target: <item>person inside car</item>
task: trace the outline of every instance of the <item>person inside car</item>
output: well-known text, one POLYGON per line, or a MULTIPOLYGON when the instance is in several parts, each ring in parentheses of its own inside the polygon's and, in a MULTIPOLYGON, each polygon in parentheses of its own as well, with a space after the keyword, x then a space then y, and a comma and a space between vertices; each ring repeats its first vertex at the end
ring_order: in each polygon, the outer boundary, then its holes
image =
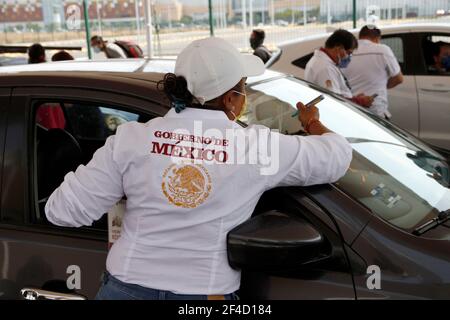
POLYGON ((62 50, 54 54, 51 59, 53 62, 60 61, 65 61, 74 60, 74 57, 66 51, 62 50))
POLYGON ((433 65, 429 66, 429 71, 432 73, 441 74, 445 74, 450 72, 450 43, 440 41, 436 43, 431 47, 432 49, 433 65))
POLYGON ((46 215, 49 221, 59 226, 78 227, 91 224, 98 219, 123 197, 127 197, 121 235, 109 251, 103 283, 96 299, 235 299, 240 285, 240 272, 231 268, 227 261, 226 240, 228 232, 250 218, 260 197, 266 190, 279 186, 323 184, 339 180, 349 167, 352 156, 352 148, 345 138, 331 131, 320 121, 318 109, 314 106, 307 108, 299 102, 299 119, 310 136, 284 135, 262 126, 242 127, 237 121, 246 109, 246 97, 245 82, 247 77, 261 75, 265 66, 257 56, 240 54, 235 47, 223 39, 212 37, 192 42, 178 55, 174 74, 167 73, 157 86, 168 98, 172 107, 164 117, 155 118, 144 124, 131 122, 119 126, 115 135, 108 138, 104 146, 97 151, 89 163, 66 175, 64 182, 51 195, 45 207, 46 215), (277 165, 265 172, 262 163, 250 161, 254 155, 277 165), (264 147, 258 151, 254 148, 259 145, 264 147), (270 155, 261 150, 272 150, 270 155))
POLYGON ((313 56, 306 65, 305 72, 305 79, 344 97, 354 102, 363 107, 368 108, 372 105, 374 98, 370 96, 366 96, 363 92, 353 96, 350 85, 341 70, 348 67, 351 62, 353 51, 358 48, 358 43, 354 35, 346 30, 340 29, 334 32, 326 41, 325 46, 315 51, 313 56))
POLYGON ((29 55, 28 63, 31 64, 43 63, 46 62, 46 58, 45 49, 41 44, 37 43, 35 43, 28 48, 28 57, 29 55))

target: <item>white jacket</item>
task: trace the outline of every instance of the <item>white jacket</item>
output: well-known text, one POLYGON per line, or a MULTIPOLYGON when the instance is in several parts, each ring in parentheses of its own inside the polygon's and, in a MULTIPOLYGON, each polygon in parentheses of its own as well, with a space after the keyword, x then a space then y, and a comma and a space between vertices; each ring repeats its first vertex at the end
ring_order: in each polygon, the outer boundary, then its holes
POLYGON ((307 64, 305 70, 305 79, 308 81, 318 85, 346 98, 352 99, 353 95, 345 80, 344 76, 340 69, 332 59, 324 52, 320 50, 315 50, 314 55, 307 64))
POLYGON ((387 45, 374 43, 369 40, 359 40, 359 44, 358 49, 354 52, 352 61, 347 68, 341 70, 347 78, 355 96, 361 93, 368 95, 378 94, 369 110, 380 117, 385 118, 384 116, 391 117, 388 107, 388 92, 387 85, 390 78, 398 75, 401 71, 400 66, 393 52, 387 45))
POLYGON ((240 284, 240 272, 232 269, 228 264, 226 250, 226 236, 229 231, 249 218, 263 192, 276 186, 307 185, 333 182, 339 179, 349 167, 352 151, 351 147, 343 137, 333 133, 311 137, 287 136, 272 132, 266 128, 251 126, 244 129, 226 117, 224 112, 188 108, 177 115, 172 109, 166 116, 154 119, 144 124, 132 122, 120 126, 115 136, 108 138, 104 147, 100 148, 87 166, 80 166, 75 173, 67 174, 63 183, 50 197, 45 208, 48 220, 57 225, 78 227, 92 224, 125 195, 127 200, 121 237, 112 246, 107 259, 107 270, 121 281, 156 289, 167 290, 181 294, 226 294, 236 291, 240 284), (274 142, 279 142, 279 149, 271 154, 279 158, 278 171, 263 176, 260 164, 233 164, 233 152, 237 152, 239 161, 249 156, 256 140, 246 147, 241 143, 234 144, 234 134, 248 133, 252 130, 259 130, 267 146, 274 142), (192 135, 176 135, 181 128, 192 135), (191 164, 191 157, 204 159, 191 164), (198 121, 201 121, 202 131, 198 132, 198 121))

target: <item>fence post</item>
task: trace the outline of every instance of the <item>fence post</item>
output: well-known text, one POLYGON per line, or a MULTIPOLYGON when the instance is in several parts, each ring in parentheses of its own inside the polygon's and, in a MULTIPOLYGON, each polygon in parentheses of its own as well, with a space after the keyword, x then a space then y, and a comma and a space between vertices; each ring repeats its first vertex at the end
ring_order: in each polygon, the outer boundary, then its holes
POLYGON ((90 32, 89 18, 88 11, 88 0, 83 0, 84 22, 85 21, 85 30, 87 46, 88 53, 88 57, 91 61, 92 57, 91 47, 90 40, 91 37, 90 32))
POLYGON ((356 29, 357 27, 357 13, 356 0, 353 0, 353 28, 356 29))
POLYGON ((213 18, 212 4, 212 0, 208 0, 209 14, 210 33, 210 36, 214 36, 213 18))

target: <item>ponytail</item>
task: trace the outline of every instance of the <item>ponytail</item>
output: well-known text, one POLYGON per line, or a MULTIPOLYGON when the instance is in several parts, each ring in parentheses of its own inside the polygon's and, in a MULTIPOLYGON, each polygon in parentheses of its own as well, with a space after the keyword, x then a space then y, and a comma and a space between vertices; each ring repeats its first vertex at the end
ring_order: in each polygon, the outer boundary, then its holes
POLYGON ((189 91, 187 87, 187 82, 185 78, 181 76, 177 76, 172 73, 167 73, 164 77, 164 79, 158 82, 157 87, 160 90, 164 91, 171 103, 171 106, 174 107, 176 112, 179 113, 187 107, 191 107, 193 100, 193 95, 189 91))

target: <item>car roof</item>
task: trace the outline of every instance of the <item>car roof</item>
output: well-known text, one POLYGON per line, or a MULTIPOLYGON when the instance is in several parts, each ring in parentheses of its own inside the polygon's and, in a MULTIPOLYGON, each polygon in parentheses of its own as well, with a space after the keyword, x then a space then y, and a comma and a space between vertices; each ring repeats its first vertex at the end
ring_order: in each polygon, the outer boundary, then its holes
MULTIPOLYGON (((382 32, 383 35, 387 35, 397 33, 420 32, 445 32, 450 33, 450 24, 446 23, 411 23, 407 24, 394 25, 382 26, 377 26, 382 32)), ((301 43, 322 39, 327 38, 333 31, 325 33, 317 34, 292 40, 287 41, 280 44, 278 46, 280 49, 301 43)), ((350 29, 349 31, 356 35, 360 32, 360 28, 356 29, 350 29)))
MULTIPOLYGON (((75 87, 79 81, 84 79, 97 80, 123 81, 125 78, 130 81, 141 81, 155 84, 162 79, 165 73, 174 72, 175 66, 175 59, 110 59, 108 60, 78 60, 21 65, 0 67, 0 86, 35 86, 42 85, 43 81, 49 84, 55 83, 57 85, 69 85, 72 83, 75 87)), ((249 84, 266 80, 272 78, 283 76, 282 74, 275 71, 267 70, 261 76, 249 78, 246 82, 249 84)))

